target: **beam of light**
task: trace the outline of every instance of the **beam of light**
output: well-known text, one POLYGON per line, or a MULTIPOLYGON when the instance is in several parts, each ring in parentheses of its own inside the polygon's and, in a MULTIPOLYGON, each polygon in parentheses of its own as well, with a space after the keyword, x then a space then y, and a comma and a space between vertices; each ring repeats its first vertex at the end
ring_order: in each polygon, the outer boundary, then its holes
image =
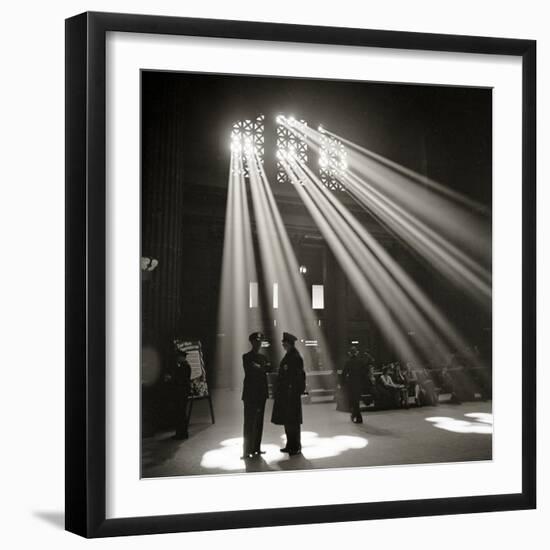
POLYGON ((433 423, 434 427, 456 433, 493 434, 493 419, 492 414, 486 413, 469 413, 464 415, 464 416, 475 419, 474 421, 457 419, 450 417, 429 417, 424 420, 433 423))
POLYGON ((403 357, 422 361, 435 342, 462 348, 466 347, 465 341, 400 266, 355 218, 334 194, 330 192, 314 173, 307 166, 294 159, 285 164, 291 178, 298 172, 301 181, 307 180, 307 184, 297 186, 298 191, 342 266, 345 273, 351 275, 350 280, 366 309, 373 312, 389 340, 394 340, 403 357), (417 337, 413 348, 405 336, 413 328, 417 337))
MULTIPOLYGON (((366 448, 369 442, 365 437, 341 435, 330 437, 323 437, 315 432, 303 431, 302 436, 302 455, 307 459, 322 459, 337 456, 351 450, 357 450, 366 448)), ((227 471, 245 470, 245 463, 240 458, 243 446, 243 440, 240 436, 221 441, 218 448, 207 451, 201 459, 201 467, 208 469, 219 469, 227 471)), ((261 445, 265 453, 262 458, 266 463, 275 466, 279 463, 292 461, 292 459, 280 454, 280 445, 271 443, 261 445)), ((284 435, 280 438, 284 440, 284 435)))
POLYGON ((240 387, 242 364, 241 357, 248 344, 248 333, 258 328, 249 326, 249 282, 257 282, 256 266, 252 241, 251 226, 245 184, 241 150, 234 150, 231 155, 225 223, 225 228, 218 317, 218 339, 216 349, 216 375, 220 378, 225 377, 220 385, 229 384, 232 388, 240 387))
POLYGON ((349 173, 356 175, 352 189, 356 197, 363 205, 404 239, 412 226, 416 229, 414 237, 406 241, 421 254, 427 254, 428 261, 436 258, 440 267, 447 264, 446 275, 458 268, 468 279, 462 288, 477 287, 481 299, 490 300, 490 280, 491 236, 490 217, 486 209, 473 201, 429 179, 419 175, 363 148, 359 148, 351 142, 339 137, 345 143, 355 148, 349 155, 349 173), (424 236, 414 247, 415 239, 420 235, 424 236), (385 203, 380 203, 380 197, 385 199, 385 203), (358 194, 357 190, 362 190, 364 194, 358 194), (408 213, 406 219, 402 212, 408 213))
POLYGON ((463 205, 474 211, 484 212, 485 208, 478 203, 453 190, 448 188, 433 180, 384 157, 345 138, 328 130, 324 129, 322 131, 335 137, 345 144, 367 157, 392 170, 396 173, 408 178, 412 181, 427 187, 439 195, 445 196, 453 201, 463 205))
POLYGON ((283 184, 289 181, 285 171, 280 161, 287 155, 297 155, 300 160, 307 163, 308 157, 308 147, 305 138, 304 130, 307 124, 304 120, 297 121, 293 116, 287 117, 278 117, 276 130, 277 164, 277 168, 276 181, 283 184))
POLYGON ((479 301, 489 303, 491 298, 491 276, 489 272, 459 249, 425 224, 416 219, 392 201, 384 196, 370 185, 353 174, 345 174, 342 179, 345 188, 355 200, 378 218, 381 222, 392 230, 399 238, 423 257, 451 281, 479 301))
POLYGON ((302 185, 289 163, 285 161, 284 165, 290 178, 295 184, 297 191, 328 245, 350 281, 366 310, 371 312, 389 341, 394 343, 404 357, 411 357, 418 358, 405 336, 406 331, 399 327, 399 318, 394 315, 393 308, 389 308, 387 302, 380 293, 376 291, 371 275, 365 273, 362 262, 353 251, 365 246, 360 244, 335 210, 326 200, 319 200, 322 196, 313 190, 318 188, 311 181, 311 185, 302 185))
MULTIPOLYGON (((304 179, 301 173, 305 171, 310 179, 315 182, 329 202, 336 204, 341 215, 361 238, 369 250, 374 250, 378 261, 387 268, 388 285, 391 285, 391 276, 395 278, 398 285, 395 289, 400 292, 400 286, 408 295, 401 294, 401 299, 409 299, 403 315, 409 315, 408 321, 401 326, 405 327, 408 322, 413 327, 417 338, 422 340, 420 348, 429 349, 430 331, 436 336, 431 338, 436 350, 443 350, 446 344, 458 349, 469 349, 466 341, 404 271, 364 228, 336 198, 335 194, 327 192, 327 189, 339 189, 321 180, 324 186, 319 185, 319 180, 306 165, 290 155, 288 164, 299 167, 296 172, 303 184, 304 179), (414 311, 417 307, 424 319, 420 319, 414 311)), ((415 241, 408 232, 401 232, 426 258, 428 251, 435 251, 436 259, 442 259, 448 263, 435 262, 433 254, 430 264, 454 283, 458 283, 485 307, 490 307, 490 273, 460 250, 431 230, 423 223, 402 208, 398 211, 402 218, 396 218, 409 230, 414 228, 410 223, 404 224, 403 219, 407 222, 411 221, 422 228, 429 238, 415 241), (426 242, 425 248, 419 248, 418 243, 426 242), (452 252, 456 256, 445 255, 448 251, 452 252)), ((359 181, 363 188, 356 184, 355 190, 363 191, 365 182, 360 180, 347 166, 334 172, 344 184, 344 190, 361 204, 350 188, 349 182, 359 181)), ((326 153, 323 146, 327 130, 320 132, 307 127, 301 129, 306 136, 309 146, 321 154, 326 153)), ((456 214, 463 222, 467 217, 468 213, 449 204, 448 215, 456 214)), ((396 303, 394 289, 390 293, 389 304, 396 303)), ((475 364, 479 364, 479 358, 469 353, 469 359, 475 364)), ((395 223, 388 228, 399 238, 395 223)), ((459 203, 468 203, 467 198, 461 201, 457 195, 452 198, 459 203)), ((484 239, 490 232, 486 227, 481 234, 484 239)), ((434 212, 432 218, 438 219, 439 212, 434 212)), ((388 200, 380 191, 379 196, 388 200)), ((449 203, 446 196, 445 201, 449 203)))
MULTIPOLYGON (((322 360, 325 368, 332 368, 330 353, 311 307, 309 296, 304 280, 300 275, 299 265, 264 170, 254 151, 249 151, 246 160, 250 177, 250 189, 262 263, 266 288, 270 288, 273 283, 277 283, 277 308, 270 311, 279 330, 294 333, 300 340, 315 339, 321 343, 322 360)), ((280 345, 274 348, 280 358, 280 345)))
POLYGON ((340 186, 323 181, 329 188, 344 190, 363 208, 375 217, 401 241, 458 288, 486 309, 490 308, 492 295, 490 262, 491 256, 491 241, 490 218, 485 208, 468 198, 350 141, 324 128, 317 131, 306 127, 301 130, 307 137, 308 145, 319 152, 321 162, 327 163, 324 145, 328 136, 347 146, 345 169, 337 170, 330 178, 338 178, 340 186))

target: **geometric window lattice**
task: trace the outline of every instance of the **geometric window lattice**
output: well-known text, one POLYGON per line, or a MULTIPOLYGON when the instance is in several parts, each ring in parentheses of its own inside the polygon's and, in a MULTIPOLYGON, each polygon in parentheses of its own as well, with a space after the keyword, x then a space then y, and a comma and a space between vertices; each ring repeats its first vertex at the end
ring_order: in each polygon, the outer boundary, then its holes
POLYGON ((338 139, 328 135, 322 132, 320 157, 319 160, 321 181, 329 190, 343 190, 344 188, 339 180, 345 172, 347 168, 347 153, 345 147, 338 139))
MULTIPOLYGON (((239 160, 239 155, 242 162, 242 170, 245 177, 249 177, 248 167, 245 156, 255 150, 260 164, 264 163, 264 127, 265 119, 264 115, 259 115, 254 119, 247 119, 233 123, 231 133, 231 150, 236 160, 239 160)), ((239 162, 235 162, 233 172, 237 174, 240 173, 239 166, 239 162)))
POLYGON ((306 164, 308 160, 308 146, 306 140, 305 127, 307 126, 307 122, 303 120, 297 120, 292 117, 284 119, 285 125, 280 122, 277 125, 277 177, 276 176, 277 183, 292 183, 292 181, 288 176, 282 161, 287 159, 296 160, 306 164))

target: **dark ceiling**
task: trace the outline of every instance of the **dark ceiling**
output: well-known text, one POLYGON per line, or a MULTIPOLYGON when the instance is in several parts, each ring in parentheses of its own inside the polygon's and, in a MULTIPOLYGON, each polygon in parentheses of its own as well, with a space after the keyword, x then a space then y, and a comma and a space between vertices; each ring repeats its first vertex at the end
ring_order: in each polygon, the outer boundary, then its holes
MULTIPOLYGON (((492 93, 491 89, 284 78, 143 71, 142 76, 142 106, 144 137, 154 126, 155 117, 183 117, 184 124, 177 136, 186 185, 227 186, 230 152, 229 145, 231 124, 237 120, 265 114, 266 170, 277 195, 295 193, 290 185, 277 184, 273 175, 275 159, 275 116, 282 113, 306 120, 311 127, 323 126, 371 150, 437 181, 489 207, 492 199, 492 93), (177 110, 173 101, 166 101, 167 97, 175 98, 177 110)), ((150 135, 151 140, 163 140, 163 135, 150 135)))

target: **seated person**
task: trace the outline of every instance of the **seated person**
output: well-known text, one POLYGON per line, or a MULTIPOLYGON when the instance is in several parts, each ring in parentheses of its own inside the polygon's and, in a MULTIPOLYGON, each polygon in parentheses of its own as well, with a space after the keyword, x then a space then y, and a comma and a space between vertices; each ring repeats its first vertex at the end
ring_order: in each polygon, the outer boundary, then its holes
POLYGON ((381 398, 378 389, 377 381, 373 366, 368 366, 366 377, 364 385, 364 392, 372 397, 376 406, 378 405, 381 398))
POLYGON ((407 362, 405 367, 398 363, 395 382, 402 384, 407 388, 408 397, 414 397, 415 403, 418 407, 422 404, 420 399, 421 389, 417 376, 410 362, 407 362))
POLYGON ((407 388, 402 384, 398 384, 394 382, 390 374, 391 366, 387 365, 382 368, 382 373, 379 379, 379 387, 380 391, 384 396, 384 401, 392 406, 397 408, 405 406, 404 401, 407 397, 407 388))
POLYGON ((404 408, 408 408, 409 385, 409 381, 405 373, 404 369, 399 362, 393 363, 393 370, 390 375, 395 384, 402 386, 402 392, 400 398, 400 406, 404 408))
POLYGON ((428 371, 424 368, 418 368, 414 369, 409 363, 408 367, 413 372, 420 387, 420 405, 427 405, 434 406, 438 404, 438 393, 434 382, 428 371))

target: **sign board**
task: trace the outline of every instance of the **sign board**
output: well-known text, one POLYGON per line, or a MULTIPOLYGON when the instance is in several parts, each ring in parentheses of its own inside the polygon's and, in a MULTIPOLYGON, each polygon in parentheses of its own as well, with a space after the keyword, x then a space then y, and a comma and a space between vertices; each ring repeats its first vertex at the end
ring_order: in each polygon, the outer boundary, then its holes
POLYGON ((174 342, 176 349, 186 352, 186 358, 191 368, 191 383, 190 398, 201 398, 209 396, 209 391, 206 378, 206 371, 202 351, 201 342, 197 340, 193 341, 180 339, 175 339, 174 342))

